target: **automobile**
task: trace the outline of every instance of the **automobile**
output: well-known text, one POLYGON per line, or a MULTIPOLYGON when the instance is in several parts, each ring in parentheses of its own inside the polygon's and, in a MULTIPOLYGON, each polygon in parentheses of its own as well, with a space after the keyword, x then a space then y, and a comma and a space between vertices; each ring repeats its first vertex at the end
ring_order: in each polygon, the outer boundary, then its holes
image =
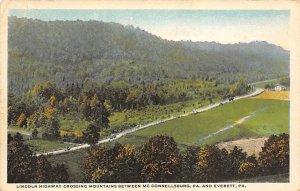
POLYGON ((110 137, 110 139, 112 139, 116 138, 116 134, 111 134, 110 137))

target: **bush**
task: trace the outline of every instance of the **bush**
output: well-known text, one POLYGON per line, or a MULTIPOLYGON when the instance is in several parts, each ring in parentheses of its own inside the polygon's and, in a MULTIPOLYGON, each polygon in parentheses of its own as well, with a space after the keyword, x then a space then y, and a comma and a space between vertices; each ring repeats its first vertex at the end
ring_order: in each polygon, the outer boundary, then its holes
POLYGON ((140 152, 138 159, 142 167, 141 172, 141 177, 143 181, 150 182, 174 182, 180 179, 179 175, 181 170, 182 162, 181 156, 177 147, 177 145, 173 138, 168 136, 159 135, 151 138, 144 144, 140 152))
POLYGON ((289 135, 287 134, 282 134, 278 135, 272 135, 265 143, 260 154, 259 155, 259 162, 261 166, 263 175, 264 174, 270 174, 285 173, 289 171, 289 135))

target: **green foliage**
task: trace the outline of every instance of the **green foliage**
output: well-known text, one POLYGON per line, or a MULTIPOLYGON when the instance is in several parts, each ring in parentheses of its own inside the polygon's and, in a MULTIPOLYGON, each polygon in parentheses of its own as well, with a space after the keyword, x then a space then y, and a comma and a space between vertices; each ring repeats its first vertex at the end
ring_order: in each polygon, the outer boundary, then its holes
POLYGON ((50 163, 44 155, 41 155, 36 158, 36 168, 37 168, 33 175, 34 181, 32 182, 44 183, 51 182, 51 179, 55 178, 53 176, 52 178, 51 169, 52 167, 50 163))
POLYGON ((235 146, 232 150, 229 150, 228 154, 228 158, 230 162, 230 167, 228 167, 228 172, 226 173, 232 174, 230 175, 234 178, 237 178, 239 175, 239 170, 242 162, 246 161, 247 156, 246 152, 245 152, 241 149, 235 146))
POLYGON ((33 172, 36 170, 34 165, 33 165, 36 161, 36 157, 33 157, 34 154, 30 149, 24 142, 22 135, 18 133, 13 137, 9 136, 8 143, 8 154, 7 158, 8 162, 7 167, 7 178, 9 183, 19 183, 32 182, 33 178, 33 172))
MULTIPOLYGON (((93 21, 54 21, 50 22, 23 18, 9 17, 8 62, 9 92, 19 94, 28 90, 38 82, 44 82, 51 79, 60 87, 68 85, 68 90, 74 97, 78 97, 78 88, 93 88, 94 84, 99 84, 119 82, 125 82, 122 84, 139 84, 168 79, 199 79, 212 80, 225 83, 230 83, 236 81, 244 75, 251 81, 274 78, 285 75, 289 73, 289 52, 273 45, 263 42, 242 43, 231 45, 224 45, 216 43, 198 42, 181 42, 167 41, 137 28, 118 24, 93 21)), ((48 91, 38 91, 49 99, 48 91)))
POLYGON ((178 180, 182 164, 182 160, 176 143, 172 137, 159 135, 151 138, 144 144, 141 150, 138 158, 139 162, 142 167, 141 171, 141 175, 142 181, 149 182, 175 182, 178 180))
POLYGON ((32 139, 36 139, 38 137, 38 133, 37 129, 34 129, 32 132, 31 137, 32 139))
POLYGON ((52 168, 52 175, 55 179, 54 181, 58 183, 66 183, 70 182, 69 178, 69 174, 68 174, 66 166, 63 164, 57 164, 53 167, 52 168))
POLYGON ((59 120, 56 118, 52 119, 47 120, 46 125, 43 129, 42 127, 41 133, 42 131, 42 138, 47 139, 53 140, 54 139, 58 139, 60 136, 60 130, 59 132, 60 127, 59 120))
POLYGON ((25 116, 30 116, 37 108, 36 104, 31 101, 28 101, 24 99, 21 98, 23 97, 17 97, 11 94, 9 94, 8 97, 8 123, 11 124, 15 124, 17 121, 20 115, 24 112, 25 116))
POLYGON ((197 182, 198 178, 197 176, 198 170, 197 164, 198 158, 199 147, 194 146, 190 146, 185 150, 183 151, 182 155, 183 161, 181 175, 181 181, 190 183, 191 182, 197 182))
POLYGON ((289 88, 290 86, 290 77, 284 77, 280 79, 279 82, 280 84, 284 86, 289 88))
POLYGON ((223 141, 228 141, 243 138, 262 136, 269 136, 273 134, 288 133, 289 115, 289 101, 253 99, 249 99, 242 99, 229 104, 225 104, 221 107, 217 107, 205 112, 176 119, 137 131, 129 135, 123 137, 118 140, 122 143, 129 143, 141 146, 144 140, 156 135, 162 134, 174 137, 179 146, 183 146, 183 149, 190 145, 213 144, 223 141), (198 141, 207 136, 222 129, 228 125, 234 123, 238 120, 254 113, 256 114, 252 117, 230 129, 209 138, 203 141, 198 141))
POLYGON ((207 146, 203 146, 200 148, 198 156, 199 156, 198 160, 197 165, 199 169, 198 174, 198 181, 203 182, 212 182, 221 181, 226 179, 228 175, 226 167, 227 168, 229 167, 228 158, 228 152, 225 150, 221 150, 217 147, 213 145, 205 145, 207 146))
POLYGON ((259 173, 258 169, 258 165, 254 163, 250 162, 244 162, 240 164, 238 171, 239 176, 242 177, 252 177, 257 176, 258 172, 259 173))
POLYGON ((16 125, 21 126, 19 127, 24 127, 25 126, 26 127, 27 126, 27 122, 26 117, 24 113, 21 113, 21 114, 18 119, 16 125))
POLYGON ((100 136, 99 132, 100 130, 99 126, 98 126, 94 124, 90 124, 87 128, 85 132, 82 132, 83 136, 81 137, 83 137, 83 141, 91 145, 95 145, 98 141, 100 136))
POLYGON ((261 166, 262 170, 264 174, 269 174, 284 173, 289 171, 289 135, 287 134, 282 134, 278 135, 272 135, 265 143, 261 153, 259 155, 259 162, 261 166))
POLYGON ((116 144, 111 148, 106 147, 108 146, 101 145, 94 148, 89 151, 89 155, 85 159, 82 169, 85 178, 85 182, 101 183, 118 182, 135 182, 139 181, 139 167, 137 163, 136 155, 134 147, 127 145, 116 144))
MULTIPOLYGON (((116 182, 184 182, 195 183, 200 182, 241 181, 252 180, 247 178, 264 176, 266 172, 262 171, 263 167, 254 155, 246 156, 244 151, 236 147, 230 150, 220 149, 213 145, 208 145, 200 147, 190 147, 178 154, 176 148, 170 137, 162 136, 155 136, 152 140, 145 143, 137 152, 133 146, 127 145, 116 144, 112 146, 102 144, 92 149, 86 155, 86 150, 82 150, 68 153, 61 155, 50 156, 50 160, 54 162, 59 161, 66 162, 69 169, 70 177, 74 182, 80 182, 81 171, 78 166, 82 166, 82 172, 86 182, 99 182, 103 183, 116 182), (145 148, 148 148, 147 156, 145 153, 145 148), (159 139, 162 141, 153 141, 153 139, 159 139), (173 172, 171 174, 163 172, 173 172), (182 163, 179 166, 177 162, 182 163), (157 178, 154 180, 155 174, 157 178), (148 177, 152 177, 151 181, 148 177), (147 161, 145 164, 143 161, 147 161)), ((273 166, 278 169, 285 169, 277 163, 278 166, 273 166)), ((261 178, 268 182, 268 178, 261 177, 261 178)), ((269 145, 271 149, 273 145, 269 145)))
POLYGON ((89 117, 98 125, 102 127, 107 128, 109 124, 109 120, 108 118, 110 114, 106 107, 104 105, 98 98, 96 94, 95 94, 92 99, 90 103, 91 112, 90 113, 89 117))
POLYGON ((63 164, 57 165, 54 169, 52 166, 44 155, 41 155, 37 157, 35 155, 24 141, 22 136, 18 133, 12 137, 9 133, 8 140, 8 161, 7 170, 8 174, 7 175, 9 183, 40 183, 59 182, 63 181, 68 183, 68 174, 64 165, 63 164))

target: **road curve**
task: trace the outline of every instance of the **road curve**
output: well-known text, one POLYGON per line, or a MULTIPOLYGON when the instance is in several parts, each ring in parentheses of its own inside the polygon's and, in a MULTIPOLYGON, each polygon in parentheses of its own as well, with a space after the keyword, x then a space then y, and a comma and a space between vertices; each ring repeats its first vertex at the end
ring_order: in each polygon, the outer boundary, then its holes
MULTIPOLYGON (((144 125, 139 125, 134 127, 130 129, 125 130, 119 133, 115 134, 114 138, 109 138, 101 140, 96 144, 99 144, 104 143, 116 140, 125 135, 142 129, 172 120, 176 118, 187 116, 192 114, 199 113, 209 110, 216 107, 220 106, 221 103, 225 104, 231 102, 227 99, 228 100, 221 101, 202 108, 196 109, 187 113, 174 116, 161 120, 154 121, 148 124, 144 125)), ((45 153, 39 154, 36 155, 55 155, 77 150, 90 147, 90 145, 88 144, 83 144, 78 146, 70 148, 69 150, 62 149, 62 150, 53 151, 45 153)), ((243 96, 235 97, 233 101, 235 101, 241 99, 255 96, 261 94, 264 90, 265 89, 257 88, 252 92, 243 96)))

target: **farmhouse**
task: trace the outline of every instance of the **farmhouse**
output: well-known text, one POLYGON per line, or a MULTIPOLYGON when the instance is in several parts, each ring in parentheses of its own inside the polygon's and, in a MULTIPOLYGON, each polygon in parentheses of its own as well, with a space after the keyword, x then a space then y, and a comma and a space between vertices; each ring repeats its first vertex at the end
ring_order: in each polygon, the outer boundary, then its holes
POLYGON ((274 90, 277 91, 281 91, 286 90, 286 87, 279 84, 278 84, 274 86, 274 90))

